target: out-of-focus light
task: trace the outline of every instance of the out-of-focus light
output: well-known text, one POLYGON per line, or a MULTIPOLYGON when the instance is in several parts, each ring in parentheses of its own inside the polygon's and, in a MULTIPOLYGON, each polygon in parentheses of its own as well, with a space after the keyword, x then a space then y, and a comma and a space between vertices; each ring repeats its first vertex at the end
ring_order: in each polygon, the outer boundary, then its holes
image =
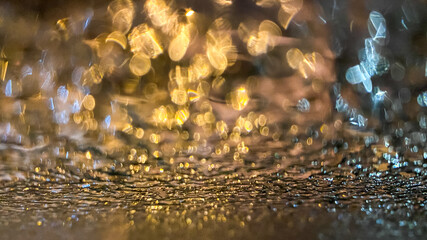
POLYGON ((191 9, 187 9, 186 14, 184 14, 188 17, 192 16, 195 12, 191 9))

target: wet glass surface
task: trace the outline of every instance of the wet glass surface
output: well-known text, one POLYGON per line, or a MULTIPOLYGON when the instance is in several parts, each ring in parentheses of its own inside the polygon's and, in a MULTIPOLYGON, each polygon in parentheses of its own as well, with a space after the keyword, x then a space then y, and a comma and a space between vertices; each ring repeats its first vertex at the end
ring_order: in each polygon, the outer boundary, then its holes
POLYGON ((168 1, 94 0, 88 1, 5 1, 0 3, 0 231, 2 239, 379 239, 422 239, 427 233, 427 161, 427 110, 426 2, 422 0, 362 1, 256 0, 168 1))

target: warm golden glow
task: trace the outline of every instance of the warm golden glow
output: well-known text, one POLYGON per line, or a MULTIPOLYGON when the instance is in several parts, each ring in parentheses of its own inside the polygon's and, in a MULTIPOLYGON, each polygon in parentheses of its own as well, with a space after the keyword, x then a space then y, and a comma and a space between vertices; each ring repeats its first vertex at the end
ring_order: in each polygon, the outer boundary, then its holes
POLYGON ((244 87, 241 87, 236 90, 232 92, 229 94, 228 103, 230 105, 236 110, 242 110, 247 106, 249 99, 249 97, 247 91, 244 87))
POLYGON ((187 9, 187 11, 185 15, 188 17, 192 16, 195 12, 191 9, 187 9))

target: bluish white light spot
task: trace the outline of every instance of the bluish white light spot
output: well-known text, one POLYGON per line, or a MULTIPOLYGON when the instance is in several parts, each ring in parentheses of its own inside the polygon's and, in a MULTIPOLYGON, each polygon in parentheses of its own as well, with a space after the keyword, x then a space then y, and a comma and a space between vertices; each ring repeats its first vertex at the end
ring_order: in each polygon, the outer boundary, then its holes
POLYGON ((60 86, 57 90, 57 95, 60 101, 65 102, 66 102, 69 94, 69 92, 66 88, 65 86, 60 86))
POLYGON ((299 100, 297 104, 297 110, 301 112, 308 112, 310 109, 310 104, 308 100, 304 98, 300 100, 299 100))
POLYGON ((54 110, 55 109, 54 104, 53 98, 49 98, 48 108, 51 110, 54 110))
POLYGON ((109 128, 111 121, 111 117, 109 114, 105 119, 104 121, 106 125, 107 128, 109 128))
POLYGON ((9 80, 6 85, 5 90, 5 95, 9 97, 13 96, 12 95, 12 80, 9 80))

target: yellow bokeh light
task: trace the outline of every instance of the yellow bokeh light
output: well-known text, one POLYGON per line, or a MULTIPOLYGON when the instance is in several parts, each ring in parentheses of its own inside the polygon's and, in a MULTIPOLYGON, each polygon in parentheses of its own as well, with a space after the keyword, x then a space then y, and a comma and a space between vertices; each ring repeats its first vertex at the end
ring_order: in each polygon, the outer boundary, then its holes
POLYGON ((173 102, 178 105, 183 105, 187 103, 188 99, 187 92, 185 90, 179 89, 174 89, 171 94, 171 98, 172 102, 173 102))
POLYGON ((177 111, 175 115, 175 119, 177 123, 177 124, 181 126, 182 125, 188 120, 189 116, 189 114, 190 114, 188 109, 182 109, 178 111, 177 111))
POLYGON ((195 12, 191 9, 187 9, 186 14, 184 14, 188 17, 192 16, 195 12))
POLYGON ((139 53, 135 53, 133 57, 131 59, 129 63, 129 68, 131 72, 137 76, 141 76, 145 75, 149 71, 151 67, 151 63, 150 59, 143 54, 139 53))
POLYGON ((83 104, 84 108, 90 111, 94 109, 95 107, 95 100, 93 96, 91 95, 86 95, 83 100, 83 104))
POLYGON ((186 52, 190 42, 190 39, 188 35, 189 34, 184 31, 179 34, 170 42, 168 50, 169 57, 174 61, 178 61, 182 59, 184 56, 186 52))
POLYGON ((138 52, 150 58, 155 58, 159 55, 163 53, 163 50, 161 46, 153 29, 152 29, 146 24, 141 24, 132 29, 132 30, 128 37, 129 44, 132 52, 138 52))
POLYGON ((300 64, 304 59, 304 55, 303 54, 300 50, 296 48, 293 48, 289 50, 288 51, 286 54, 286 58, 288 63, 290 67, 294 69, 298 69, 298 68, 300 64))
POLYGON ((107 42, 113 42, 119 44, 119 45, 122 49, 126 49, 127 45, 127 41, 126 37, 123 33, 118 31, 114 31, 107 36, 106 41, 107 42))
POLYGON ((144 130, 141 128, 137 128, 135 132, 135 137, 139 139, 141 139, 144 135, 144 130))
POLYGON ((249 101, 249 97, 247 91, 244 87, 241 87, 236 90, 232 92, 229 94, 228 103, 230 105, 236 110, 243 110, 247 105, 249 101))

